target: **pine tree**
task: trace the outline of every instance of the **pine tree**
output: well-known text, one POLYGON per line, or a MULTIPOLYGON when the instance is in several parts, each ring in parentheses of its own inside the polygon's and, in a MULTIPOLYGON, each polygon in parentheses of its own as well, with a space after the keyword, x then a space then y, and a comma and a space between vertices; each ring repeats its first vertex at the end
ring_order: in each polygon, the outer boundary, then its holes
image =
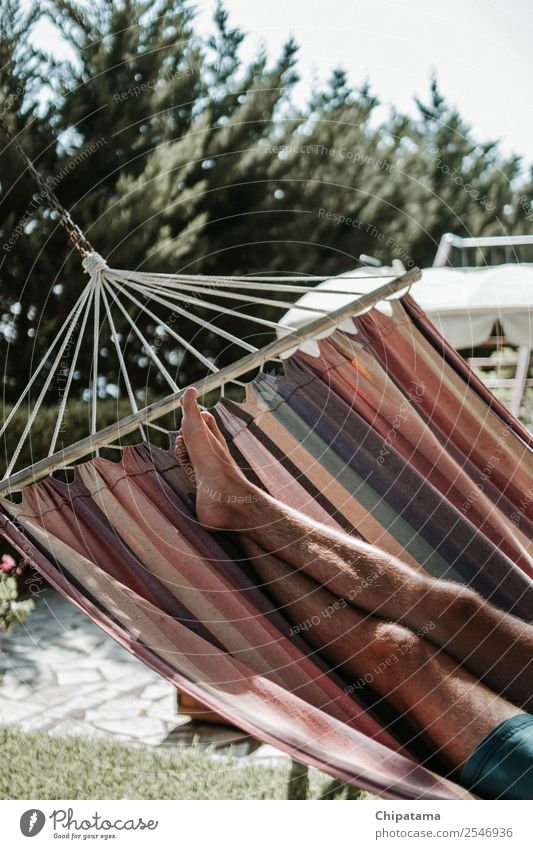
MULTIPOLYGON (((239 57, 245 34, 232 24, 221 2, 216 6, 213 34, 206 39, 196 32, 194 12, 187 0, 95 0, 81 4, 65 0, 49 0, 48 13, 72 51, 73 61, 57 61, 37 48, 30 32, 42 11, 21 12, 14 0, 0 0, 0 87, 3 115, 96 248, 115 267, 211 273, 285 272, 336 273, 355 267, 361 254, 370 254, 387 264, 397 256, 406 266, 431 264, 440 235, 447 230, 465 234, 529 232, 533 175, 523 177, 519 158, 502 156, 497 143, 476 144, 463 117, 445 101, 433 79, 428 102, 417 101, 417 115, 384 114, 367 82, 356 89, 342 68, 334 69, 326 86, 314 85, 308 104, 298 109, 291 103, 296 74, 297 46, 291 39, 273 62, 261 48, 247 65, 239 57)), ((84 285, 79 259, 69 247, 46 198, 33 201, 36 188, 9 144, 0 155, 1 242, 3 246, 0 298, 3 349, 7 354, 4 379, 4 397, 13 400, 84 285)), ((182 384, 196 379, 204 370, 150 319, 138 324, 151 341, 157 336, 159 354, 182 384)), ((238 353, 230 347, 221 351, 218 337, 180 317, 180 332, 221 367, 238 353)), ((127 340, 128 365, 136 386, 168 391, 143 351, 127 340)), ((116 359, 103 338, 100 361, 102 394, 118 381, 116 359)), ((83 354, 73 393, 85 398, 91 366, 89 351, 83 354)), ((242 324, 198 309, 195 316, 213 319, 240 337, 242 324)), ((126 346, 128 327, 125 320, 116 325, 126 346)), ((260 346, 266 338, 257 333, 249 339, 260 346)), ((278 312, 264 308, 263 317, 278 318, 278 312)))
POLYGON ((527 232, 527 220, 518 214, 518 197, 517 186, 525 182, 521 176, 521 162, 519 156, 504 157, 500 152, 498 143, 494 141, 479 144, 472 138, 471 129, 456 109, 448 104, 439 89, 437 81, 434 77, 430 84, 430 97, 427 103, 417 99, 418 117, 408 123, 410 143, 400 160, 411 211, 418 223, 418 233, 411 241, 413 253, 417 255, 419 264, 428 264, 432 261, 440 236, 447 231, 463 235, 504 235, 527 232))
MULTIPOLYGON (((60 241, 53 216, 49 214, 47 200, 35 184, 11 143, 1 134, 0 156, 0 336, 2 356, 2 391, 4 400, 16 397, 30 374, 32 362, 40 357, 48 341, 48 324, 42 313, 46 299, 53 314, 55 297, 52 287, 56 270, 52 259, 60 241), (38 321, 43 333, 36 334, 38 321)), ((38 101, 45 79, 42 72, 43 55, 31 45, 30 35, 40 13, 36 8, 24 12, 15 0, 0 0, 0 112, 9 132, 17 138, 33 161, 46 173, 53 174, 57 166, 56 146, 51 127, 54 110, 53 103, 44 108, 38 101)))
MULTIPOLYGON (((58 92, 61 122, 71 141, 64 158, 79 160, 79 153, 97 146, 96 152, 73 171, 63 193, 77 192, 67 200, 96 248, 114 265, 169 270, 240 272, 250 268, 250 255, 243 246, 255 244, 258 225, 255 216, 261 206, 270 211, 274 189, 269 187, 271 158, 261 142, 270 136, 281 103, 286 100, 294 77, 295 46, 291 41, 271 68, 263 51, 248 67, 242 67, 237 54, 244 35, 229 26, 227 14, 220 4, 215 12, 215 33, 205 45, 193 38, 186 3, 162 2, 156 6, 129 0, 110 6, 100 1, 81 20, 77 8, 62 0, 55 0, 55 19, 67 39, 83 57, 82 63, 64 68, 58 92)), ((221 365, 235 354, 230 348, 221 355, 219 338, 206 332, 202 338, 203 353, 221 365)), ((141 350, 132 355, 132 374, 138 386, 146 385, 148 365, 141 350)), ((179 382, 197 378, 197 362, 179 350, 179 382)), ((171 365, 176 363, 176 342, 164 337, 158 352, 171 365)), ((197 333, 197 324, 180 320, 180 333, 186 337, 197 333)), ((159 329, 150 322, 140 326, 150 339, 159 329)), ((273 263, 269 243, 263 247, 265 265, 273 263)), ((164 384, 151 368, 149 382, 164 384)), ((119 323, 119 331, 125 334, 127 325, 119 323)), ((243 332, 239 321, 234 335, 243 332)))

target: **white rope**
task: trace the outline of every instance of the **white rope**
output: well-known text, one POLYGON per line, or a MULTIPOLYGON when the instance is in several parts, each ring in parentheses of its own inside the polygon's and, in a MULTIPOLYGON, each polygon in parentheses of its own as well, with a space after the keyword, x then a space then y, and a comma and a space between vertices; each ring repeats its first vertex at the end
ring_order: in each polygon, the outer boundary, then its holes
MULTIPOLYGON (((240 294, 223 290, 202 288, 194 285, 187 285, 184 291, 192 291, 201 294, 213 295, 217 297, 235 300, 243 303, 243 296, 240 294)), ((250 304, 256 304, 266 306, 273 306, 279 308, 291 308, 295 307, 295 303, 291 301, 267 299, 247 295, 246 302, 250 304)), ((304 311, 321 315, 325 312, 322 309, 298 304, 298 309, 304 311)), ((173 285, 172 280, 167 285, 172 289, 179 289, 179 284, 173 285)), ((165 291, 167 287, 157 284, 161 291, 165 291)), ((345 297, 352 293, 346 292, 342 292, 345 297)))
MULTIPOLYGON (((285 325, 281 323, 251 315, 233 309, 229 307, 223 307, 219 304, 193 297, 173 290, 169 291, 147 285, 138 284, 128 280, 122 284, 131 286, 142 292, 155 296, 159 292, 164 291, 167 297, 179 301, 204 308, 210 311, 214 311, 222 315, 229 315, 249 322, 268 327, 274 330, 284 327, 289 330, 292 329, 292 325, 285 325)), ((203 326, 205 321, 186 312, 187 317, 203 326)), ((173 303, 171 309, 177 309, 173 303)))
MULTIPOLYGON (((273 340, 260 350, 246 355, 236 362, 202 378, 193 384, 203 394, 219 389, 223 383, 229 383, 259 367, 266 362, 277 358, 304 341, 318 337, 326 331, 339 325, 342 320, 372 306, 386 298, 394 296, 420 278, 420 270, 414 267, 391 281, 378 287, 373 291, 309 322, 285 336, 273 340)), ((54 471, 76 462, 94 451, 97 447, 104 447, 137 429, 140 423, 146 424, 174 411, 180 406, 185 389, 173 389, 172 394, 160 399, 93 434, 87 436, 47 458, 42 459, 13 475, 9 474, 0 482, 0 496, 16 491, 54 471)), ((156 356, 141 333, 137 331, 131 318, 104 278, 103 285, 111 295, 146 348, 151 357, 156 356)))
MULTIPOLYGON (((180 285, 184 287, 190 284, 204 287, 215 286, 218 288, 227 288, 237 290, 244 290, 280 292, 294 293, 298 295, 317 291, 321 291, 317 285, 312 286, 293 284, 279 283, 278 279, 274 278, 269 282, 258 282, 245 280, 241 281, 214 280, 210 281, 200 281, 192 279, 182 283, 175 281, 180 285)), ((356 295, 364 293, 355 289, 331 289, 328 287, 325 291, 335 294, 351 294, 356 295)), ((388 276, 392 278, 393 274, 388 276)))
MULTIPOLYGON (((167 332, 181 345, 192 354, 209 369, 215 373, 219 369, 208 359, 203 355, 190 343, 166 324, 163 320, 150 310, 147 306, 142 304, 132 293, 120 286, 121 291, 137 306, 159 324, 164 325, 167 332)), ((252 351, 257 350, 253 347, 252 351)), ((248 346, 246 347, 250 350, 248 346)))
POLYGON ((109 270, 107 263, 103 257, 98 253, 92 250, 90 253, 86 254, 82 261, 82 266, 84 270, 91 278, 95 278, 100 274, 109 270))
MULTIPOLYGON (((164 291, 167 297, 178 301, 207 309, 211 312, 215 312, 221 315, 227 315, 267 327, 275 331, 280 327, 284 327, 288 330, 292 330, 292 326, 288 324, 283 324, 279 321, 271 321, 267 318, 263 318, 234 310, 229 307, 223 307, 210 301, 201 300, 190 295, 185 295, 180 292, 170 291, 159 289, 154 289, 149 286, 142 286, 138 283, 133 283, 128 280, 124 285, 132 286, 141 291, 150 295, 155 299, 158 292, 164 291)), ((189 318, 202 326, 205 326, 205 320, 195 316, 189 312, 185 311, 185 315, 189 318)), ((167 305, 169 309, 178 310, 177 306, 168 302, 167 305)), ((215 332, 220 332, 221 328, 211 325, 215 332)), ((227 330, 222 335, 227 336, 227 330)))
POLYGON ((97 413, 98 379, 99 345, 100 321, 100 303, 101 273, 97 272, 93 278, 94 282, 94 305, 93 328, 93 344, 92 387, 91 410, 91 435, 97 432, 97 413))
POLYGON ((104 280, 103 285, 111 296, 127 320, 134 332, 141 342, 144 348, 174 392, 179 392, 179 387, 175 382, 163 364, 153 350, 151 345, 138 328, 132 318, 116 296, 108 281, 104 280))
MULTIPOLYGON (((275 279, 268 283, 241 281, 231 281, 214 279, 207 281, 203 281, 191 278, 187 280, 177 280, 173 277, 157 279, 150 275, 145 275, 141 281, 136 276, 135 281, 141 284, 145 283, 159 286, 166 283, 186 291, 190 289, 199 287, 206 288, 214 286, 218 289, 245 290, 294 293, 298 295, 319 291, 316 286, 306 286, 281 284, 275 279)), ((364 292, 350 289, 332 289, 328 287, 325 291, 329 294, 360 295, 364 292)), ((132 279, 132 275, 128 275, 128 279, 132 279)))
POLYGON ((49 448, 48 457, 54 453, 65 411, 70 390, 81 345, 83 339, 92 301, 89 297, 86 303, 81 326, 75 348, 71 365, 68 371, 68 376, 67 381, 59 409, 55 427, 49 448))
MULTIPOLYGON (((213 275, 191 274, 173 274, 162 272, 151 272, 133 271, 122 269, 110 269, 112 274, 118 274, 127 276, 133 279, 141 278, 168 279, 179 281, 205 281, 212 284, 218 281, 231 283, 246 282, 274 282, 285 283, 312 282, 317 283, 335 279, 336 275, 294 275, 290 276, 266 275, 213 275)), ((378 281, 388 278, 394 278, 394 273, 388 272, 366 275, 341 275, 340 279, 347 280, 364 280, 369 279, 378 281)))
POLYGON ((166 434, 167 435, 172 432, 170 430, 159 425, 155 424, 155 422, 147 422, 147 426, 161 432, 166 434))
MULTIPOLYGON (((134 413, 138 413, 138 407, 124 359, 118 340, 118 335, 115 326, 111 310, 104 287, 101 292, 107 318, 111 331, 112 338, 119 362, 121 373, 122 373, 131 408, 134 413)), ((146 440, 145 432, 141 423, 139 427, 142 439, 146 440)))
POLYGON ((241 387, 245 389, 250 385, 249 383, 242 381, 236 378, 233 378, 227 381, 226 381, 222 384, 222 388, 223 388, 227 385, 232 383, 241 387))
POLYGON ((34 422, 50 384, 54 375, 67 343, 79 318, 83 304, 80 304, 73 317, 70 324, 67 336, 56 357, 31 413, 5 473, 5 477, 9 477, 15 465, 21 450, 34 422))
POLYGON ((92 285, 90 280, 85 287, 64 321, 56 336, 47 350, 37 368, 34 372, 27 385, 10 412, 0 430, 0 437, 2 436, 11 421, 43 368, 56 345, 61 339, 68 323, 81 302, 85 302, 92 290, 92 285))
MULTIPOLYGON (((257 350, 257 348, 232 334, 204 319, 199 317, 169 301, 165 300, 155 293, 156 291, 138 284, 132 283, 130 285, 138 291, 148 296, 153 300, 181 315, 204 328, 209 330, 227 340, 251 352, 257 350)), ((203 301, 196 301, 199 305, 203 306, 203 301)), ((242 314, 234 312, 238 316, 242 314)))

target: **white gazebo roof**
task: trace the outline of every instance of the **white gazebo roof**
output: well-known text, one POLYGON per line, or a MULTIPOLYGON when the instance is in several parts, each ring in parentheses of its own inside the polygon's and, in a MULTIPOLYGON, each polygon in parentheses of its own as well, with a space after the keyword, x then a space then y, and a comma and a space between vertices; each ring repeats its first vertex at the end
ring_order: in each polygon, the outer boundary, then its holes
MULTIPOLYGON (((533 265, 512 263, 493 267, 462 269, 430 268, 423 271, 422 279, 411 287, 411 295, 428 315, 447 341, 457 348, 469 348, 483 343, 489 336, 496 320, 501 323, 505 336, 513 345, 533 347, 533 265)), ((349 302, 357 293, 372 290, 382 281, 377 279, 396 274, 396 270, 360 268, 317 285, 316 291, 305 294, 282 319, 283 326, 297 327, 309 321, 309 312, 298 309, 298 305, 317 308, 327 313, 349 302), (332 294, 328 289, 341 290, 347 294, 332 294), (376 280, 367 278, 375 270, 376 280), (365 275, 366 279, 357 280, 359 275, 365 275)), ((386 301, 377 306, 385 312, 390 312, 390 306, 386 301)))

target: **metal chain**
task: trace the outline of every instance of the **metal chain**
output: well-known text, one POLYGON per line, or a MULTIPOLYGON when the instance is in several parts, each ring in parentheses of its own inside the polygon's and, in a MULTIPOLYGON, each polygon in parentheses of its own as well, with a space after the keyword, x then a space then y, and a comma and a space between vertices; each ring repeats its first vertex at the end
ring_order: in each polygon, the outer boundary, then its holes
POLYGON ((35 181, 59 215, 61 224, 65 230, 69 239, 82 258, 95 250, 77 224, 73 220, 70 214, 61 203, 47 181, 36 168, 18 140, 10 130, 3 114, 0 114, 0 127, 9 143, 13 144, 17 152, 35 181))

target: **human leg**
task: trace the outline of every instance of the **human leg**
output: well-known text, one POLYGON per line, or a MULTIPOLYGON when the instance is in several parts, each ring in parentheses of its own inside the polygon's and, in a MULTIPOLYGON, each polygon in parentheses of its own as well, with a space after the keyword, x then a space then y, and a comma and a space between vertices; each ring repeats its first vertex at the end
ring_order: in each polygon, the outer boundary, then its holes
POLYGON ((295 570, 300 570, 338 598, 344 599, 350 606, 406 626, 416 633, 426 629, 427 638, 459 660, 471 671, 499 693, 503 693, 516 704, 527 709, 533 704, 530 680, 533 667, 533 626, 492 607, 472 590, 449 581, 438 581, 373 546, 313 521, 249 483, 234 462, 213 417, 200 412, 192 392, 188 392, 184 398, 183 443, 197 487, 197 511, 199 520, 208 527, 237 531, 273 554, 284 559, 295 570))

